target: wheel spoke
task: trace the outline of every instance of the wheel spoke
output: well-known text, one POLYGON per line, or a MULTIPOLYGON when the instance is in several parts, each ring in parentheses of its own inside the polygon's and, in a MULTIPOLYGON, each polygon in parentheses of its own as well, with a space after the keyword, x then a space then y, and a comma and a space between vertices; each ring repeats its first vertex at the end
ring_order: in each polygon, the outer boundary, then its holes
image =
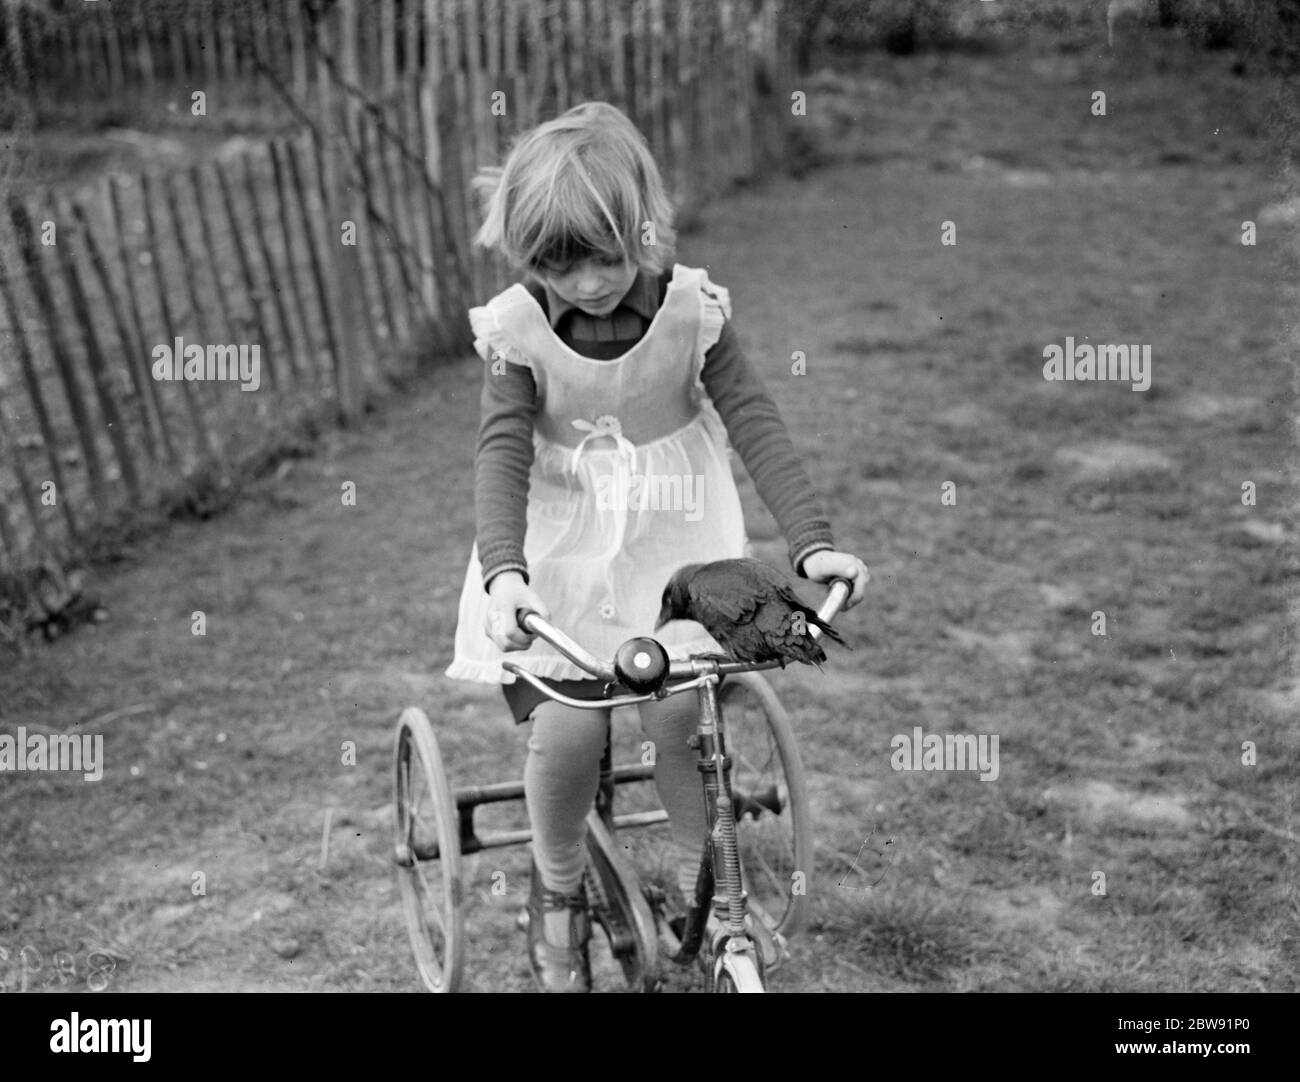
POLYGON ((742 845, 742 863, 748 855, 749 860, 758 865, 761 871, 765 873, 778 897, 779 897, 785 888, 785 885, 777 874, 773 871, 768 863, 755 847, 749 847, 747 853, 742 845))
POLYGON ((418 880, 417 892, 420 897, 421 909, 431 914, 436 922, 438 932, 446 939, 446 922, 442 910, 442 906, 438 900, 438 893, 432 885, 425 873, 426 862, 415 859, 412 865, 415 875, 418 880))

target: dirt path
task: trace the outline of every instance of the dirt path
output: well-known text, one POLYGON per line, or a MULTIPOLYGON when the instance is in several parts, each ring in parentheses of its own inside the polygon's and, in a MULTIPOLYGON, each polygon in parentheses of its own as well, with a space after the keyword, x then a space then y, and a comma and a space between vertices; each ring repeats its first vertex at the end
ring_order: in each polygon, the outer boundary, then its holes
MULTIPOLYGON (((1292 402, 1280 338, 1281 229, 1243 248, 1239 225, 1279 199, 1260 145, 1265 94, 1212 65, 1140 79, 1112 72, 1114 122, 1090 117, 1087 97, 1101 74, 1089 60, 1034 55, 883 62, 851 82, 827 78, 810 99, 857 160, 741 193, 712 210, 679 254, 731 288, 738 329, 773 391, 831 511, 840 542, 873 566, 873 601, 846 621, 858 649, 825 675, 786 673, 778 686, 797 717, 813 785, 820 870, 813 887, 814 922, 777 986, 789 989, 1162 989, 1294 987, 1298 944, 1285 913, 1296 904, 1296 688, 1284 595, 1295 576, 1294 494, 1286 470, 1292 402), (1066 339, 1152 344, 1153 387, 1044 382, 1042 349, 1066 339), (891 737, 924 730, 999 734, 1000 779, 891 770, 891 737), (848 871, 869 838, 894 839, 880 884, 855 890, 848 871), (1244 740, 1259 746, 1259 766, 1241 765, 1244 740), (956 223, 957 246, 939 244, 943 222, 956 223), (807 375, 790 375, 792 352, 805 352, 807 375), (1256 506, 1242 505, 1242 482, 1256 484, 1256 506)), ((63 641, 0 676, 3 725, 104 732, 107 767, 99 783, 33 773, 0 779, 0 946, 72 951, 79 980, 92 946, 120 955, 110 986, 130 990, 265 989, 413 990, 416 986, 388 857, 391 731, 400 707, 417 702, 434 714, 456 784, 517 777, 521 747, 494 694, 442 680, 472 527, 471 474, 480 368, 468 359, 353 433, 338 434, 225 517, 141 545, 99 584, 112 621, 63 641), (206 614, 206 636, 191 635, 193 612, 206 614), (342 764, 344 741, 356 742, 356 766, 342 764)), ((522 852, 471 861, 470 989, 528 988, 515 914, 526 886, 522 852), (489 892, 494 870, 506 872, 506 897, 489 892)), ((780 564, 784 545, 745 487, 759 553, 780 564)))

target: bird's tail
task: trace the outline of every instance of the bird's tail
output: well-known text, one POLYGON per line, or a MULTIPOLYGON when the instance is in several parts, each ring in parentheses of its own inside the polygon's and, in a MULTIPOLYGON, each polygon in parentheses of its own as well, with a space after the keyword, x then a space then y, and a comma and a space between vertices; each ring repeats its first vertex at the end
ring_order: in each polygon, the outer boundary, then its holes
POLYGON ((805 607, 803 611, 809 624, 817 627, 830 639, 847 649, 852 650, 851 646, 833 626, 823 621, 814 610, 805 607))

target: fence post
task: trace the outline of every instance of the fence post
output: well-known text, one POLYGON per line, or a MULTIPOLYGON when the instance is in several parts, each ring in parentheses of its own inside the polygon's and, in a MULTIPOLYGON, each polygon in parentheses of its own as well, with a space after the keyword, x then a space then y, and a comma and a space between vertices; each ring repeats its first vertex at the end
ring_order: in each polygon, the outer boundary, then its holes
POLYGON ((403 0, 404 17, 402 31, 402 62, 399 68, 399 81, 403 78, 413 81, 417 81, 420 65, 420 45, 422 34, 421 23, 424 0, 403 0))
POLYGON ((678 0, 677 18, 666 23, 667 40, 665 48, 671 64, 671 76, 675 94, 675 105, 669 121, 670 167, 671 182, 676 203, 679 207, 687 189, 686 175, 687 140, 683 116, 690 107, 689 99, 692 93, 686 75, 685 53, 689 37, 689 0, 678 0))
POLYGON ((716 98, 717 91, 716 68, 708 59, 716 55, 715 7, 706 3, 700 8, 701 20, 697 27, 695 40, 697 67, 700 76, 696 102, 697 114, 700 121, 697 131, 697 149, 702 151, 700 158, 702 185, 700 189, 702 203, 715 195, 719 158, 713 112, 709 106, 716 98))
POLYGON ((443 65, 439 0, 424 0, 424 68, 420 94, 420 104, 422 109, 426 159, 426 170, 433 179, 440 183, 442 174, 441 153, 437 116, 441 103, 439 95, 443 65))
MULTIPOLYGON (((303 170, 299 160, 298 149, 292 140, 286 140, 283 145, 288 170, 297 199, 304 236, 311 263, 311 268, 321 310, 323 328, 332 362, 337 420, 343 426, 350 424, 353 418, 353 402, 350 397, 351 383, 344 371, 344 361, 331 312, 330 293, 322 256, 318 248, 317 231, 313 230, 308 206, 309 190, 303 181, 303 170)), ((322 207, 322 214, 328 216, 328 207, 322 207)))
POLYGON ((635 122, 645 136, 653 153, 657 153, 653 123, 653 89, 651 85, 650 63, 651 27, 649 0, 635 0, 633 12, 633 34, 635 57, 635 122))
POLYGON ((609 27, 610 11, 607 5, 592 4, 588 10, 587 35, 588 47, 591 59, 589 69, 591 73, 588 97, 594 100, 611 101, 611 89, 609 83, 610 57, 609 52, 609 27))
POLYGON ((225 4, 219 4, 218 9, 214 14, 216 37, 220 44, 221 69, 224 80, 229 84, 238 80, 240 64, 236 36, 229 9, 225 4))
MULTIPOLYGON (((492 0, 483 9, 484 76, 481 89, 484 129, 482 133, 478 166, 499 165, 503 161, 504 135, 511 111, 518 106, 511 98, 503 79, 502 46, 504 35, 504 24, 503 0, 492 0), (497 110, 494 94, 503 93, 502 109, 497 110)), ((500 293, 506 286, 500 261, 491 257, 487 268, 491 294, 500 293)))
POLYGON ((171 231, 179 252, 182 274, 189 300, 189 309, 200 338, 205 343, 215 342, 195 272, 198 260, 186 236, 184 225, 185 218, 182 214, 179 202, 177 174, 168 173, 161 182, 167 207, 169 212, 171 231))
MULTIPOLYGON (((116 402, 109 376, 108 363, 100 344, 81 274, 69 245, 65 243, 54 245, 65 279, 74 316, 80 328, 87 360, 100 409, 129 499, 138 503, 141 496, 140 482, 128 439, 128 431, 116 402)), ((55 204, 56 213, 66 220, 69 216, 64 207, 55 204)))
POLYGON ((32 81, 22 31, 22 15, 25 8, 12 0, 4 0, 2 5, 4 10, 6 50, 13 63, 13 83, 16 93, 21 94, 31 93, 32 81))
MULTIPOLYGON (((9 556, 9 562, 16 568, 20 565, 21 557, 21 552, 14 528, 8 514, 6 505, 0 503, 0 546, 9 556)), ((5 451, 4 441, 0 438, 0 454, 5 451)))
POLYGON ((151 400, 148 384, 150 380, 144 353, 132 335, 111 278, 107 264, 91 229, 88 217, 81 203, 74 200, 71 204, 71 209, 81 231, 89 258, 107 302, 123 350, 124 360, 136 394, 144 449, 151 460, 157 461, 161 454, 150 408, 151 400))
MULTIPOLYGON (((191 246, 186 234, 183 217, 180 210, 180 179, 178 174, 172 173, 163 181, 163 188, 171 219, 171 228, 181 260, 182 276, 188 292, 191 312, 200 337, 206 346, 217 341, 197 275, 197 269, 201 261, 191 246)), ((207 407, 216 412, 230 413, 232 407, 227 405, 222 409, 223 389, 205 384, 207 407)))
POLYGON ((209 94, 216 87, 221 75, 218 65, 218 48, 217 41, 215 0, 199 0, 199 15, 200 39, 205 75, 207 79, 209 94))
POLYGON ((443 173, 440 167, 441 155, 440 144, 431 147, 426 140, 440 140, 439 121, 440 98, 428 84, 419 89, 416 104, 420 131, 424 133, 425 141, 421 143, 421 152, 428 165, 421 180, 430 228, 431 251, 437 296, 436 316, 445 332, 453 311, 463 306, 465 298, 458 276, 463 257, 460 253, 457 232, 452 222, 443 173))
POLYGON ((77 33, 82 46, 84 62, 80 72, 80 78, 94 85, 105 85, 108 80, 108 72, 101 21, 97 18, 92 17, 78 22, 77 33))
POLYGON ((106 45, 109 86, 115 95, 120 93, 125 83, 125 70, 122 43, 114 4, 101 4, 102 34, 106 45))
MULTIPOLYGON (((117 239, 120 260, 141 363, 147 366, 147 359, 150 355, 145 322, 142 315, 126 238, 125 224, 119 192, 120 177, 113 175, 107 179, 111 231, 117 239)), ((154 417, 157 423, 162 446, 169 460, 174 463, 178 461, 175 447, 172 442, 161 400, 158 382, 148 377, 145 382, 154 417)))
MULTIPOLYGON (((0 398, 0 462, 9 461, 17 479, 21 498, 40 548, 48 553, 53 550, 45 526, 41 506, 32 483, 22 459, 22 452, 9 429, 3 398, 0 398)), ((19 564, 15 558, 14 565, 19 564)))
MULTIPOLYGON (((69 347, 62 331, 65 321, 60 315, 34 243, 32 220, 26 206, 11 197, 9 204, 9 215, 14 228, 21 258, 27 269, 30 286, 45 323, 55 364, 68 401, 68 406, 86 464, 91 499, 102 511, 105 507, 106 478, 95 441, 93 425, 76 375, 69 347)), ((66 499, 69 494, 65 491, 58 495, 66 499)))
POLYGON ((465 165, 462 144, 464 109, 459 91, 461 82, 458 72, 447 71, 443 76, 444 86, 440 99, 446 102, 449 108, 439 109, 440 143, 443 153, 443 194, 451 200, 449 213, 444 219, 455 230, 458 270, 461 296, 465 298, 478 297, 473 273, 472 236, 469 230, 469 213, 465 182, 465 165))
POLYGON ((520 19, 519 0, 503 0, 503 84, 508 87, 510 116, 514 118, 513 122, 503 126, 501 133, 501 148, 503 152, 508 148, 509 137, 513 132, 523 130, 526 113, 523 84, 520 78, 520 19))
MULTIPOLYGON (((141 194, 146 230, 146 243, 151 259, 165 334, 170 344, 174 342, 177 326, 167 294, 165 277, 161 260, 161 248, 154 215, 152 185, 147 173, 141 176, 141 194)), ((178 383, 199 442, 201 456, 210 461, 219 461, 217 449, 193 389, 188 380, 182 379, 178 383)))
POLYGON ((405 265, 398 247, 397 230, 391 199, 391 181, 380 158, 383 153, 382 135, 378 131, 374 119, 368 115, 359 130, 360 165, 364 189, 368 194, 368 212, 376 242, 372 250, 384 296, 383 302, 391 336, 394 341, 407 336, 414 324, 415 312, 405 265), (389 257, 398 264, 398 275, 404 280, 400 287, 391 284, 386 266, 389 257), (377 243, 380 229, 390 237, 387 249, 377 243), (382 192, 380 187, 381 180, 371 165, 378 164, 384 180, 390 180, 382 192), (380 197, 387 193, 390 200, 386 214, 380 197), (400 319, 393 297, 400 297, 402 313, 400 319))
POLYGON ((143 85, 146 91, 153 91, 155 83, 155 63, 152 51, 152 40, 151 29, 146 22, 143 6, 137 5, 131 9, 129 18, 134 48, 143 85))
MULTIPOLYGON (((613 4, 609 10, 609 31, 611 98, 613 104, 626 113, 630 113, 630 102, 627 84, 626 61, 626 29, 624 21, 624 4, 613 4)), ((690 0, 679 0, 684 6, 690 0)))
POLYGON ((305 348, 304 358, 312 383, 319 385, 320 379, 317 350, 311 333, 312 323, 308 318, 304 294, 299 278, 299 269, 295 266, 294 247, 292 241, 293 200, 288 185, 286 170, 282 163, 282 151, 278 143, 273 141, 268 147, 276 193, 278 213, 285 252, 285 270, 292 294, 305 348))
MULTIPOLYGON (((288 376, 285 383, 302 381, 297 362, 297 351, 299 347, 281 285, 284 277, 292 278, 292 266, 287 266, 283 276, 278 272, 273 256, 268 233, 259 202, 251 155, 245 154, 243 176, 252 224, 266 272, 267 287, 273 297, 280 326, 285 350, 285 370, 288 376)), ((234 229, 238 229, 235 219, 233 199, 227 210, 234 229)))
MULTIPOLYGON (((172 69, 171 74, 173 80, 183 85, 188 85, 188 59, 185 43, 186 38, 182 31, 182 21, 178 15, 169 25, 170 60, 172 69)), ((188 18, 184 21, 188 24, 188 18)))
POLYGON ((392 247, 403 283, 409 333, 414 327, 418 311, 419 287, 410 267, 405 236, 408 230, 401 217, 403 209, 399 202, 393 169, 390 164, 390 149, 385 125, 381 124, 376 134, 376 156, 388 209, 387 216, 392 247))
POLYGON ((368 314, 358 309, 358 299, 364 309, 364 279, 358 244, 342 245, 341 226, 351 208, 345 190, 353 169, 347 150, 356 146, 356 105, 352 89, 364 86, 358 39, 360 25, 357 0, 339 0, 337 11, 339 27, 338 42, 344 86, 336 100, 323 101, 319 122, 322 127, 311 132, 320 189, 326 256, 330 256, 328 285, 338 317, 335 375, 339 412, 344 424, 350 424, 360 412, 364 391, 363 355, 357 340, 357 323, 369 320, 368 314), (346 148, 341 162, 333 153, 326 154, 323 129, 331 124, 336 129, 329 143, 346 148))
POLYGON ((192 190, 202 239, 207 255, 206 263, 210 268, 218 307, 223 324, 233 330, 234 324, 225 285, 222 280, 220 262, 218 258, 215 236, 210 224, 210 209, 204 192, 200 167, 194 163, 187 172, 189 185, 192 190))
MULTIPOLYGON (((73 35, 69 20, 64 18, 56 21, 56 31, 58 35, 58 47, 50 47, 58 54, 58 60, 54 67, 61 72, 85 70, 79 54, 78 43, 73 35)), ((38 66, 46 69, 45 62, 41 62, 38 66)), ((66 75, 61 81, 66 84, 67 80, 66 75)), ((47 39, 48 42, 53 36, 52 32, 47 39)))
POLYGON ((376 193, 367 163, 371 154, 372 122, 368 115, 362 117, 358 129, 358 168, 360 176, 360 191, 365 194, 367 217, 366 235, 369 242, 367 246, 374 270, 390 348, 395 348, 402 333, 399 329, 393 302, 391 285, 386 265, 386 254, 379 240, 382 221, 375 201, 376 193))
MULTIPOLYGON (((459 101, 464 119, 462 150, 467 151, 463 159, 462 183, 466 198, 464 202, 466 235, 472 235, 475 210, 470 184, 483 158, 483 149, 487 140, 487 115, 481 42, 479 34, 479 12, 477 3, 459 0, 457 7, 457 22, 461 44, 460 71, 463 75, 458 82, 459 101)), ((484 297, 488 289, 487 267, 478 250, 470 249, 471 271, 477 296, 484 297)))
POLYGON ((279 389, 281 378, 278 374, 278 362, 271 364, 271 358, 273 351, 269 333, 269 321, 266 316, 265 301, 258 287, 243 234, 242 226, 235 212, 231 188, 220 161, 214 161, 212 167, 217 183, 244 285, 245 293, 252 310, 252 327, 257 335, 266 361, 265 365, 269 385, 274 389, 279 389))
POLYGON ((305 17, 300 0, 281 0, 284 5, 283 11, 288 30, 290 56, 293 70, 293 96, 300 101, 305 101, 309 90, 308 64, 305 37, 304 21, 305 17))
POLYGON ((19 316, 19 306, 7 276, 0 273, 0 298, 4 301, 7 321, 14 331, 20 368, 46 453, 50 478, 56 486, 56 506, 61 509, 71 541, 80 544, 80 533, 69 496, 71 491, 67 484, 59 456, 59 443, 42 393, 39 377, 26 333, 19 316))
MULTIPOLYGON (((283 77, 282 50, 282 41, 274 34, 273 19, 270 0, 260 0, 257 9, 253 14, 255 26, 252 42, 254 57, 275 73, 279 77, 283 77)), ((266 88, 265 76, 258 64, 254 63, 250 67, 253 74, 254 87, 266 88)))
POLYGON ((591 90, 589 82, 588 53, 590 46, 582 0, 567 0, 567 33, 564 38, 566 47, 563 51, 571 57, 572 70, 571 91, 573 96, 568 105, 578 104, 578 99, 587 100, 591 98, 591 90))
POLYGON ((527 127, 535 126, 541 115, 544 105, 548 83, 551 77, 550 52, 546 36, 541 0, 521 0, 526 6, 528 23, 527 52, 528 85, 531 89, 527 127))
POLYGON ((650 0, 649 12, 650 48, 650 71, 652 127, 652 143, 657 159, 667 162, 669 158, 669 143, 667 133, 667 91, 664 48, 665 22, 663 0, 650 0))
POLYGON ((307 39, 312 42, 316 53, 316 114, 322 116, 326 111, 326 104, 330 97, 330 74, 327 59, 330 47, 327 24, 331 12, 338 9, 330 9, 317 15, 308 14, 313 23, 307 39))
POLYGON ((391 111, 389 123, 397 132, 401 184, 409 223, 409 237, 416 254, 419 269, 418 286, 421 306, 426 315, 433 312, 435 301, 434 273, 432 267, 433 251, 432 222, 427 213, 427 202, 424 197, 424 160, 420 149, 423 137, 419 115, 418 93, 414 96, 402 94, 391 111))
POLYGON ((380 68, 378 81, 380 94, 386 99, 396 88, 396 46, 397 36, 396 13, 393 0, 379 0, 379 64, 380 68))
POLYGON ((367 369, 358 340, 358 324, 363 325, 369 340, 370 353, 378 375, 383 375, 378 360, 380 345, 368 296, 370 284, 358 233, 370 228, 365 215, 358 213, 359 186, 357 159, 359 152, 359 107, 355 95, 364 84, 357 39, 360 24, 356 0, 341 0, 339 11, 343 88, 335 106, 322 114, 321 124, 333 124, 337 135, 329 141, 329 147, 343 146, 341 161, 328 150, 321 131, 313 130, 312 139, 325 224, 326 254, 334 252, 329 264, 331 288, 339 314, 339 338, 344 360, 335 375, 339 384, 340 407, 351 419, 364 405, 367 369), (353 244, 342 244, 341 227, 345 219, 353 221, 353 244))

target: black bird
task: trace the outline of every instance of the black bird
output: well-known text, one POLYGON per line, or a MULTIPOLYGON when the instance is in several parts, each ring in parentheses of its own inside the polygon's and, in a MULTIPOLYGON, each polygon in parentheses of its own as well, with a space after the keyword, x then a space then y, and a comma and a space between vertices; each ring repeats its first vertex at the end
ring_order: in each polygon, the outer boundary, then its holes
POLYGON ((848 648, 840 634, 799 599, 788 580, 774 568, 753 559, 729 559, 710 563, 686 565, 676 571, 663 591, 662 606, 655 629, 674 619, 697 620, 735 660, 750 662, 778 660, 783 667, 790 659, 819 666, 826 661, 826 654, 808 629, 814 625, 830 638, 848 648))

